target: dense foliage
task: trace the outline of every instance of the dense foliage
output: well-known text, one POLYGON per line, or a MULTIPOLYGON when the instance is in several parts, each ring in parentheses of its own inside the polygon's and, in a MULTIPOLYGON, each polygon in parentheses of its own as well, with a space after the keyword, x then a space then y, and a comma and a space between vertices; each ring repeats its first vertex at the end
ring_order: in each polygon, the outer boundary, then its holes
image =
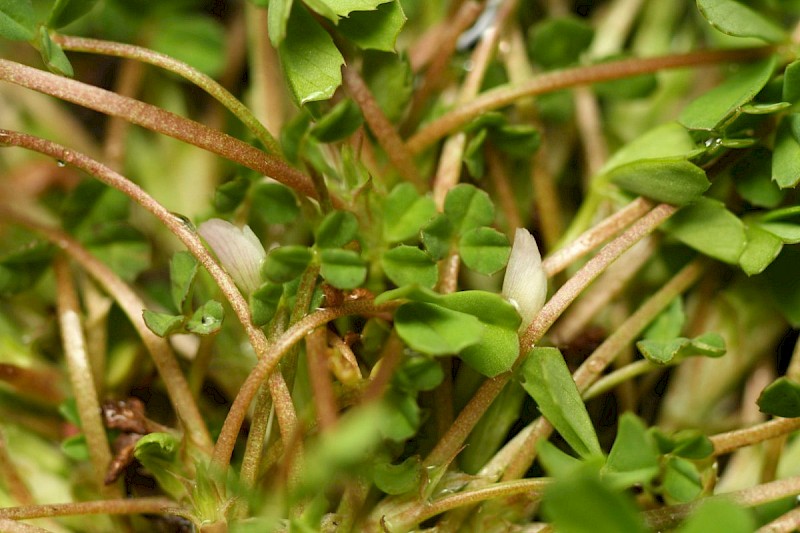
POLYGON ((432 531, 699 532, 794 531, 800 524, 800 441, 792 436, 800 426, 800 206, 796 188, 800 180, 800 1, 689 0, 570 2, 559 0, 260 0, 217 2, 194 0, 0 0, 0 293, 0 531, 432 531))

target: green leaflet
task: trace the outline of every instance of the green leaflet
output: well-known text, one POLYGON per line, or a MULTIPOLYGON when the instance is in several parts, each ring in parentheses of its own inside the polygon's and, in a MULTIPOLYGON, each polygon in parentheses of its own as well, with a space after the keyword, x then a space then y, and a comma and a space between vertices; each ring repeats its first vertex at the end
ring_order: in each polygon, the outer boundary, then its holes
POLYGON ((771 57, 765 60, 748 65, 742 66, 732 75, 721 84, 690 103, 681 113, 679 120, 686 128, 700 130, 715 130, 742 106, 751 101, 756 95, 768 83, 776 64, 776 57, 771 57))
POLYGON ((729 35, 741 37, 754 37, 769 42, 784 42, 788 37, 786 33, 779 25, 763 16, 758 12, 751 9, 744 3, 733 0, 697 0, 697 6, 701 13, 715 29, 729 35))
POLYGON ((578 455, 585 459, 603 455, 593 426, 577 388, 559 350, 555 348, 534 348, 528 355, 521 368, 522 385, 535 400, 540 411, 556 429, 578 455))
POLYGON ((0 36, 7 39, 21 41, 29 41, 35 36, 36 20, 36 15, 31 0, 0 0, 0 36))
POLYGON ((406 21, 406 18, 399 0, 394 0, 378 5, 376 10, 369 11, 354 11, 346 18, 339 20, 337 31, 346 37, 360 48, 390 52, 394 51, 397 38, 406 21))
POLYGON ((630 192, 661 202, 669 203, 675 205, 685 205, 698 199, 711 185, 702 169, 682 158, 670 158, 668 159, 649 159, 632 162, 614 168, 609 174, 611 182, 630 192))
POLYGON ((416 247, 402 245, 391 249, 383 254, 381 261, 384 271, 388 278, 397 285, 401 286, 416 283, 424 287, 433 288, 438 280, 438 269, 436 263, 428 254, 416 247))
POLYGON ((344 59, 330 36, 298 1, 292 9, 287 23, 285 39, 277 46, 284 74, 294 97, 301 104, 330 98, 342 82, 341 68, 344 64, 344 59))
POLYGON ((730 264, 737 264, 746 244, 746 239, 744 225, 733 213, 726 209, 724 203, 708 198, 701 198, 695 203, 684 207, 661 226, 667 233, 687 245, 704 254, 730 264))

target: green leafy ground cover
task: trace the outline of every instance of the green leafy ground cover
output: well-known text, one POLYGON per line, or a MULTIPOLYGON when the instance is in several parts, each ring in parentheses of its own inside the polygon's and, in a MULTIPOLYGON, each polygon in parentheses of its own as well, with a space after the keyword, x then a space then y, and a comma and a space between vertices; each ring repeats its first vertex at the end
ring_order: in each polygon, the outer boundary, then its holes
POLYGON ((0 0, 0 344, 0 531, 267 531, 706 532, 793 531, 798 527, 800 395, 800 206, 800 61, 797 57, 800 2, 769 0, 560 1, 274 0, 234 1, 0 0))

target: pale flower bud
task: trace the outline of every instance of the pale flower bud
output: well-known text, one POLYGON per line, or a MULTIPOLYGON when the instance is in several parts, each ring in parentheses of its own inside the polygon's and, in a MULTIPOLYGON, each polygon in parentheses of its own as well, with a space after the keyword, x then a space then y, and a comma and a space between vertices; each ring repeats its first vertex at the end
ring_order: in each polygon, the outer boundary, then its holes
POLYGON ((503 296, 516 307, 522 318, 521 330, 525 329, 543 306, 547 291, 547 278, 542 265, 541 256, 535 238, 525 229, 519 227, 516 231, 511 253, 507 266, 502 289, 503 296))
POLYGON ((261 286, 260 268, 263 261, 266 257, 265 249, 257 237, 247 225, 240 228, 224 220, 215 218, 204 222, 198 226, 198 233, 203 237, 215 254, 223 267, 233 279, 239 288, 247 294, 251 293, 261 286))

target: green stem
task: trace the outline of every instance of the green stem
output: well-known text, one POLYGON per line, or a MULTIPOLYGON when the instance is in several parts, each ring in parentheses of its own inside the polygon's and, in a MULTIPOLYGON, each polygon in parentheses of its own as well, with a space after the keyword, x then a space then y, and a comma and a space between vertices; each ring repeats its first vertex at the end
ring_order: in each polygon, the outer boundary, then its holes
POLYGON ((715 64, 730 61, 753 61, 775 52, 775 46, 760 47, 729 50, 711 50, 649 58, 636 58, 561 70, 546 73, 526 82, 516 85, 504 85, 488 91, 433 121, 409 139, 406 144, 409 150, 415 154, 420 152, 438 140, 457 130, 473 119, 485 113, 508 105, 520 98, 548 93, 568 88, 617 79, 670 69, 715 64))
MULTIPOLYGON (((311 301, 313 297, 319 275, 320 265, 313 262, 306 269, 301 277, 298 287, 294 305, 289 318, 289 325, 295 324, 308 314, 311 301)), ((297 367, 298 349, 294 347, 281 362, 281 370, 285 377, 289 391, 293 389, 297 367)))
POLYGON ((66 50, 132 59, 153 65, 178 75, 202 89, 233 113, 253 134, 272 155, 281 155, 281 150, 276 140, 248 108, 220 84, 210 77, 187 64, 171 57, 146 48, 123 43, 64 35, 57 35, 52 39, 66 50))
POLYGON ((621 384, 629 380, 651 371, 666 368, 664 365, 658 365, 645 359, 642 359, 631 363, 619 369, 614 371, 600 379, 587 389, 583 395, 584 400, 589 400, 612 390, 621 384))
POLYGON ((310 178, 279 159, 229 135, 155 106, 77 81, 45 72, 0 58, 0 79, 112 116, 123 118, 132 123, 196 146, 271 177, 309 197, 316 198, 316 192, 310 178))
POLYGON ((54 263, 57 291, 58 322, 60 327, 62 342, 68 373, 77 407, 82 429, 85 436, 96 485, 99 492, 108 496, 120 496, 114 486, 106 486, 105 481, 106 473, 111 462, 112 456, 102 418, 100 405, 87 350, 78 298, 67 260, 59 253, 54 263))

